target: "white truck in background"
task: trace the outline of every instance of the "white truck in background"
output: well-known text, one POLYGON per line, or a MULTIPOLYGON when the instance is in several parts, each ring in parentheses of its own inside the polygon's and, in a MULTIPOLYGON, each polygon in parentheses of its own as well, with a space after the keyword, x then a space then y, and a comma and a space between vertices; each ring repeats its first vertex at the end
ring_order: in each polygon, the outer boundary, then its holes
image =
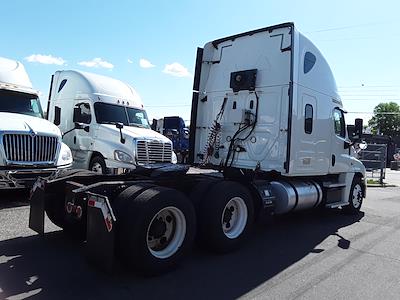
POLYGON ((48 106, 48 120, 58 126, 63 133, 63 140, 72 150, 74 162, 73 168, 88 169, 103 174, 113 174, 122 173, 140 166, 147 168, 175 162, 176 158, 172 148, 172 142, 167 138, 151 129, 143 104, 137 92, 129 85, 113 78, 85 72, 70 70, 58 71, 52 76, 48 106))
MULTIPOLYGON (((198 49, 194 81, 190 130, 189 162, 194 166, 203 166, 220 171, 210 174, 187 173, 188 166, 175 165, 145 173, 139 171, 113 177, 97 175, 83 171, 49 180, 39 180, 31 198, 30 227, 43 234, 44 218, 43 206, 51 220, 68 231, 72 229, 85 239, 89 259, 105 267, 111 266, 114 254, 126 265, 144 273, 156 274, 172 269, 187 252, 195 239, 206 248, 216 252, 229 252, 243 243, 255 221, 269 216, 316 208, 338 208, 347 213, 358 214, 366 194, 365 169, 362 163, 354 157, 353 145, 348 136, 342 105, 330 67, 318 49, 303 35, 297 31, 293 23, 285 23, 215 40, 198 49)), ((362 120, 357 120, 353 140, 360 140, 362 132, 362 120)))
POLYGON ((36 180, 38 176, 47 177, 62 169, 71 167, 72 157, 70 150, 61 140, 60 130, 54 125, 43 118, 43 114, 37 90, 34 90, 23 65, 17 61, 0 57, 0 189, 21 188, 27 188, 36 180))

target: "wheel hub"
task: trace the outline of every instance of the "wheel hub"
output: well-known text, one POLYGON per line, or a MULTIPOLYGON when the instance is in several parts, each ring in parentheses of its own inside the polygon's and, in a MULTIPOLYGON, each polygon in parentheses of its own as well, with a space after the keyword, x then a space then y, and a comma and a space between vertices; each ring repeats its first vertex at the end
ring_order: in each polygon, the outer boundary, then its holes
POLYGON ((223 211, 221 222, 223 231, 226 236, 231 239, 236 238, 242 233, 246 225, 248 212, 247 211, 247 207, 243 199, 239 197, 235 197, 228 201, 223 211))
POLYGON ((157 218, 159 219, 154 220, 150 228, 149 237, 155 238, 159 238, 163 236, 166 232, 167 228, 166 222, 161 218, 157 218))
POLYGON ((147 245, 150 252, 157 258, 165 258, 169 257, 179 250, 179 248, 183 242, 186 232, 186 222, 185 217, 179 209, 175 207, 169 207, 162 209, 154 216, 149 225, 147 233, 147 245))
POLYGON ((356 185, 354 188, 352 197, 353 205, 356 208, 358 208, 361 204, 363 197, 362 189, 360 185, 356 185))
MULTIPOLYGON (((225 209, 224 213, 223 222, 227 224, 229 224, 232 219, 233 214, 234 210, 235 210, 233 206, 231 206, 226 209, 225 209)), ((229 226, 230 228, 230 225, 229 226)))
POLYGON ((102 173, 103 169, 102 171, 102 165, 101 167, 100 163, 96 162, 92 165, 92 171, 93 171, 97 173, 102 173))

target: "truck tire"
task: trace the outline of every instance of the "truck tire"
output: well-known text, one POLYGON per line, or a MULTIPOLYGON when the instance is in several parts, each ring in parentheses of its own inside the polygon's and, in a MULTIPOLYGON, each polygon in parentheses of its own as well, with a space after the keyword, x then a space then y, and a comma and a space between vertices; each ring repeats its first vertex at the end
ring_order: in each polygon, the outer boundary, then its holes
POLYGON ((60 196, 55 194, 51 194, 46 196, 46 205, 45 210, 47 215, 51 222, 61 228, 64 228, 65 224, 65 216, 64 199, 60 198, 60 196), (52 200, 47 200, 47 199, 51 199, 52 200))
POLYGON ((243 186, 237 182, 227 181, 221 181, 211 187, 211 188, 202 200, 198 212, 198 237, 200 245, 218 253, 226 253, 238 248, 248 235, 251 228, 254 222, 254 204, 250 192, 243 186))
POLYGON ((116 241, 117 239, 116 248, 116 253, 118 256, 122 254, 124 250, 124 244, 126 244, 125 237, 129 235, 129 211, 127 207, 131 201, 132 201, 142 192, 147 189, 156 186, 151 183, 142 182, 144 183, 139 182, 128 187, 121 192, 112 203, 112 207, 117 220, 116 227, 116 241))
POLYGON ((99 174, 107 174, 107 170, 104 158, 98 154, 91 159, 89 166, 89 170, 95 172, 99 174))
POLYGON ((193 243, 195 232, 195 220, 196 216, 193 206, 184 194, 176 190, 157 186, 146 189, 137 196, 133 193, 128 204, 125 208, 125 213, 120 215, 120 225, 118 226, 119 234, 117 234, 117 248, 121 250, 120 253, 121 258, 129 265, 141 273, 147 275, 154 275, 163 273, 175 267, 187 252, 193 243))
POLYGON ((348 214, 358 214, 361 208, 363 200, 363 192, 362 183, 360 177, 356 176, 358 177, 354 177, 351 187, 349 195, 349 204, 343 207, 343 211, 348 214))
POLYGON ((200 204, 209 190, 210 190, 212 186, 216 184, 220 180, 210 180, 204 179, 206 180, 201 180, 196 183, 191 190, 189 194, 189 198, 192 203, 193 204, 196 211, 200 210, 200 204))
MULTIPOLYGON (((46 202, 45 210, 47 215, 51 222, 60 227, 64 229, 66 225, 65 197, 64 191, 57 192, 53 191, 45 195, 46 199, 45 204, 46 202)), ((90 176, 92 172, 86 170, 69 169, 65 170, 61 170, 57 175, 57 179, 65 177, 74 175, 79 176, 79 175, 86 176, 90 176)))
POLYGON ((86 208, 82 206, 82 218, 78 220, 70 221, 68 216, 65 210, 65 201, 61 194, 51 194, 52 201, 47 201, 45 212, 52 223, 63 229, 64 233, 75 240, 79 240, 81 241, 85 240, 86 236, 87 221, 86 216, 86 208))

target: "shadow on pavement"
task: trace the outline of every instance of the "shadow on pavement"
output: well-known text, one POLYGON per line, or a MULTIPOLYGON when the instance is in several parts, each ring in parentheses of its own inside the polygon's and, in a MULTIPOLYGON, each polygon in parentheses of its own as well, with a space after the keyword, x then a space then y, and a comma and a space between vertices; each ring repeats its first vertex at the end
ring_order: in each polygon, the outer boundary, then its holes
POLYGON ((28 204, 29 194, 29 190, 26 190, 22 189, 20 190, 4 190, 0 191, 0 209, 24 206, 28 204))
POLYGON ((203 299, 207 298, 220 299, 230 299, 240 297, 268 280, 311 253, 320 253, 325 251, 316 247, 329 236, 333 235, 338 237, 338 249, 348 249, 351 242, 338 235, 338 229, 359 221, 365 215, 350 216, 330 211, 320 213, 310 212, 282 217, 276 220, 266 228, 257 227, 248 242, 238 251, 225 255, 214 255, 195 249, 178 269, 159 277, 145 278, 137 276, 119 267, 111 274, 101 272, 87 264, 84 255, 84 245, 70 240, 60 231, 47 234, 43 237, 33 236, 0 241, 0 299, 16 295, 35 296, 41 299, 102 299, 106 298, 121 299, 203 299))

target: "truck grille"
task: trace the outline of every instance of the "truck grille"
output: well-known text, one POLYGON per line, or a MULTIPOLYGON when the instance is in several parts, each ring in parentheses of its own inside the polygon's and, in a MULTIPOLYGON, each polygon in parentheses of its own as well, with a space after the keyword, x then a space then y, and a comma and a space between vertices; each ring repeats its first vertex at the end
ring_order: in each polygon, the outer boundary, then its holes
POLYGON ((25 134, 4 134, 3 137, 3 143, 5 154, 7 160, 13 162, 38 162, 49 163, 54 161, 55 159, 57 148, 57 137, 45 136, 33 136, 25 134))
POLYGON ((155 141, 149 141, 141 140, 137 142, 137 157, 138 163, 146 164, 146 163, 169 162, 171 162, 172 154, 172 146, 170 143, 166 143, 155 141))

